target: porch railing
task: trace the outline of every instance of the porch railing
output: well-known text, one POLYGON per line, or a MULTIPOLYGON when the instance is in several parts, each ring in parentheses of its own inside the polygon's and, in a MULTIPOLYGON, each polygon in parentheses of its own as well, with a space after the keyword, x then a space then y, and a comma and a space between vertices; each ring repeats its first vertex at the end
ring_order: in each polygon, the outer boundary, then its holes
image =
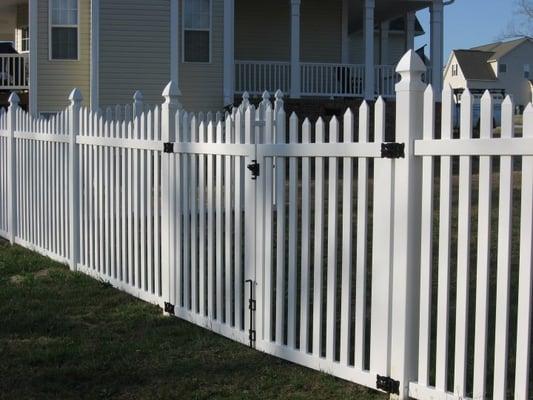
POLYGON ((29 88, 29 59, 28 54, 0 54, 0 90, 23 90, 29 88))
POLYGON ((364 65, 348 64, 316 63, 301 63, 301 94, 305 96, 323 96, 332 97, 336 96, 347 97, 360 97, 364 92, 364 65))
MULTIPOLYGON (((361 64, 309 63, 301 63, 301 95, 319 97, 364 97, 365 66, 361 64)), ((279 88, 285 93, 289 93, 291 82, 291 68, 289 62, 256 61, 236 61, 236 93, 240 94, 246 91, 253 95, 259 95, 265 91, 274 92, 279 88)), ((401 77, 395 72, 395 65, 375 65, 375 94, 387 98, 395 97, 395 85, 401 77)), ((431 80, 431 69, 428 67, 428 72, 424 74, 423 79, 428 84, 431 80)))
POLYGON ((236 76, 235 83, 236 93, 242 93, 246 91, 253 95, 261 94, 265 91, 274 92, 279 89, 285 93, 290 92, 290 62, 256 61, 235 61, 235 68, 236 76))

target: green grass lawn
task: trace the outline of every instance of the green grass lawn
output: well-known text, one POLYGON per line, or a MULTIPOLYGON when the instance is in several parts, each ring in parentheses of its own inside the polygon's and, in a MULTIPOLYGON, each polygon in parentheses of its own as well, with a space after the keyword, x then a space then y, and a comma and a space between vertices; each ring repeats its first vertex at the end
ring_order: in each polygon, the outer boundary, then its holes
POLYGON ((291 364, 258 352, 176 318, 164 317, 159 309, 120 292, 107 285, 78 273, 72 273, 64 266, 20 247, 12 246, 0 239, 0 399, 171 399, 201 399, 214 398, 237 399, 259 398, 264 399, 288 398, 295 399, 386 399, 386 396, 318 372, 291 364))

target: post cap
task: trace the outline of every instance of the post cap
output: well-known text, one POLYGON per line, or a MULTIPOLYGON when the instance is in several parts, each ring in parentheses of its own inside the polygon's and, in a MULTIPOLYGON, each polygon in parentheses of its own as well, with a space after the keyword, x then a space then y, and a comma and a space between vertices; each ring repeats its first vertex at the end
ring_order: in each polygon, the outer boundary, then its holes
POLYGON ((427 69, 421 58, 418 55, 413 49, 410 49, 401 59, 398 64, 396 68, 396 72, 400 73, 400 74, 409 72, 414 73, 424 73, 427 69))
POLYGON ((83 96, 81 92, 78 88, 74 88, 76 89, 73 89, 68 98, 70 101, 72 106, 73 105, 78 104, 82 102, 83 100, 83 96))
POLYGON ((176 98, 180 96, 182 94, 176 82, 172 80, 167 85, 164 90, 162 94, 163 97, 168 98, 176 98))
POLYGON ((265 90, 262 95, 263 102, 264 101, 270 101, 270 97, 271 97, 269 92, 265 90))
POLYGON ((133 97, 134 101, 139 102, 141 102, 142 101, 144 97, 141 91, 137 90, 134 94, 133 97))
POLYGON ((20 103, 20 99, 17 93, 16 92, 12 92, 8 100, 11 105, 18 105, 20 103))

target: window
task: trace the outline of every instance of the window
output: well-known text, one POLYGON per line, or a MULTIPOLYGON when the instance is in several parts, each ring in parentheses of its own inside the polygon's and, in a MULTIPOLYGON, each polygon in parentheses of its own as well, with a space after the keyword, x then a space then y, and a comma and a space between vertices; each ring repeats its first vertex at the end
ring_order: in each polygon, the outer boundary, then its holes
POLYGON ((54 60, 78 60, 78 0, 51 0, 50 3, 50 58, 54 60))
POLYGON ((29 28, 28 26, 24 26, 20 28, 19 28, 17 33, 18 37, 18 42, 19 52, 29 52, 29 28))
POLYGON ((184 0, 184 23, 183 46, 183 56, 185 62, 197 62, 210 63, 211 17, 211 0, 184 0))
POLYGON ((499 66, 499 73, 506 73, 507 71, 507 65, 505 64, 500 63, 499 66))
POLYGON ((453 65, 452 66, 452 76, 457 76, 458 74, 458 66, 459 65, 455 64, 453 65))
POLYGON ((524 78, 526 79, 530 79, 531 74, 530 73, 530 66, 529 64, 525 64, 524 67, 524 78))

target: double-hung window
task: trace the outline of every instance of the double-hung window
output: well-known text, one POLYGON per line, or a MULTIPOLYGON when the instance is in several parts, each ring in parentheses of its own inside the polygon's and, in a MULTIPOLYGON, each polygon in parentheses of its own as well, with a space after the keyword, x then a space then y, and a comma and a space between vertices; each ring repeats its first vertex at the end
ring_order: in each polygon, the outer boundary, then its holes
POLYGON ((29 28, 28 26, 24 26, 18 29, 18 51, 22 53, 29 52, 29 28))
POLYGON ((210 63, 211 37, 211 0, 184 0, 184 21, 183 44, 183 56, 185 62, 195 62, 210 63))
POLYGON ((524 78, 526 79, 530 79, 531 76, 530 71, 530 64, 525 64, 524 67, 524 71, 523 69, 524 74, 524 78))
POLYGON ((78 60, 78 0, 50 0, 50 58, 53 60, 78 60))

